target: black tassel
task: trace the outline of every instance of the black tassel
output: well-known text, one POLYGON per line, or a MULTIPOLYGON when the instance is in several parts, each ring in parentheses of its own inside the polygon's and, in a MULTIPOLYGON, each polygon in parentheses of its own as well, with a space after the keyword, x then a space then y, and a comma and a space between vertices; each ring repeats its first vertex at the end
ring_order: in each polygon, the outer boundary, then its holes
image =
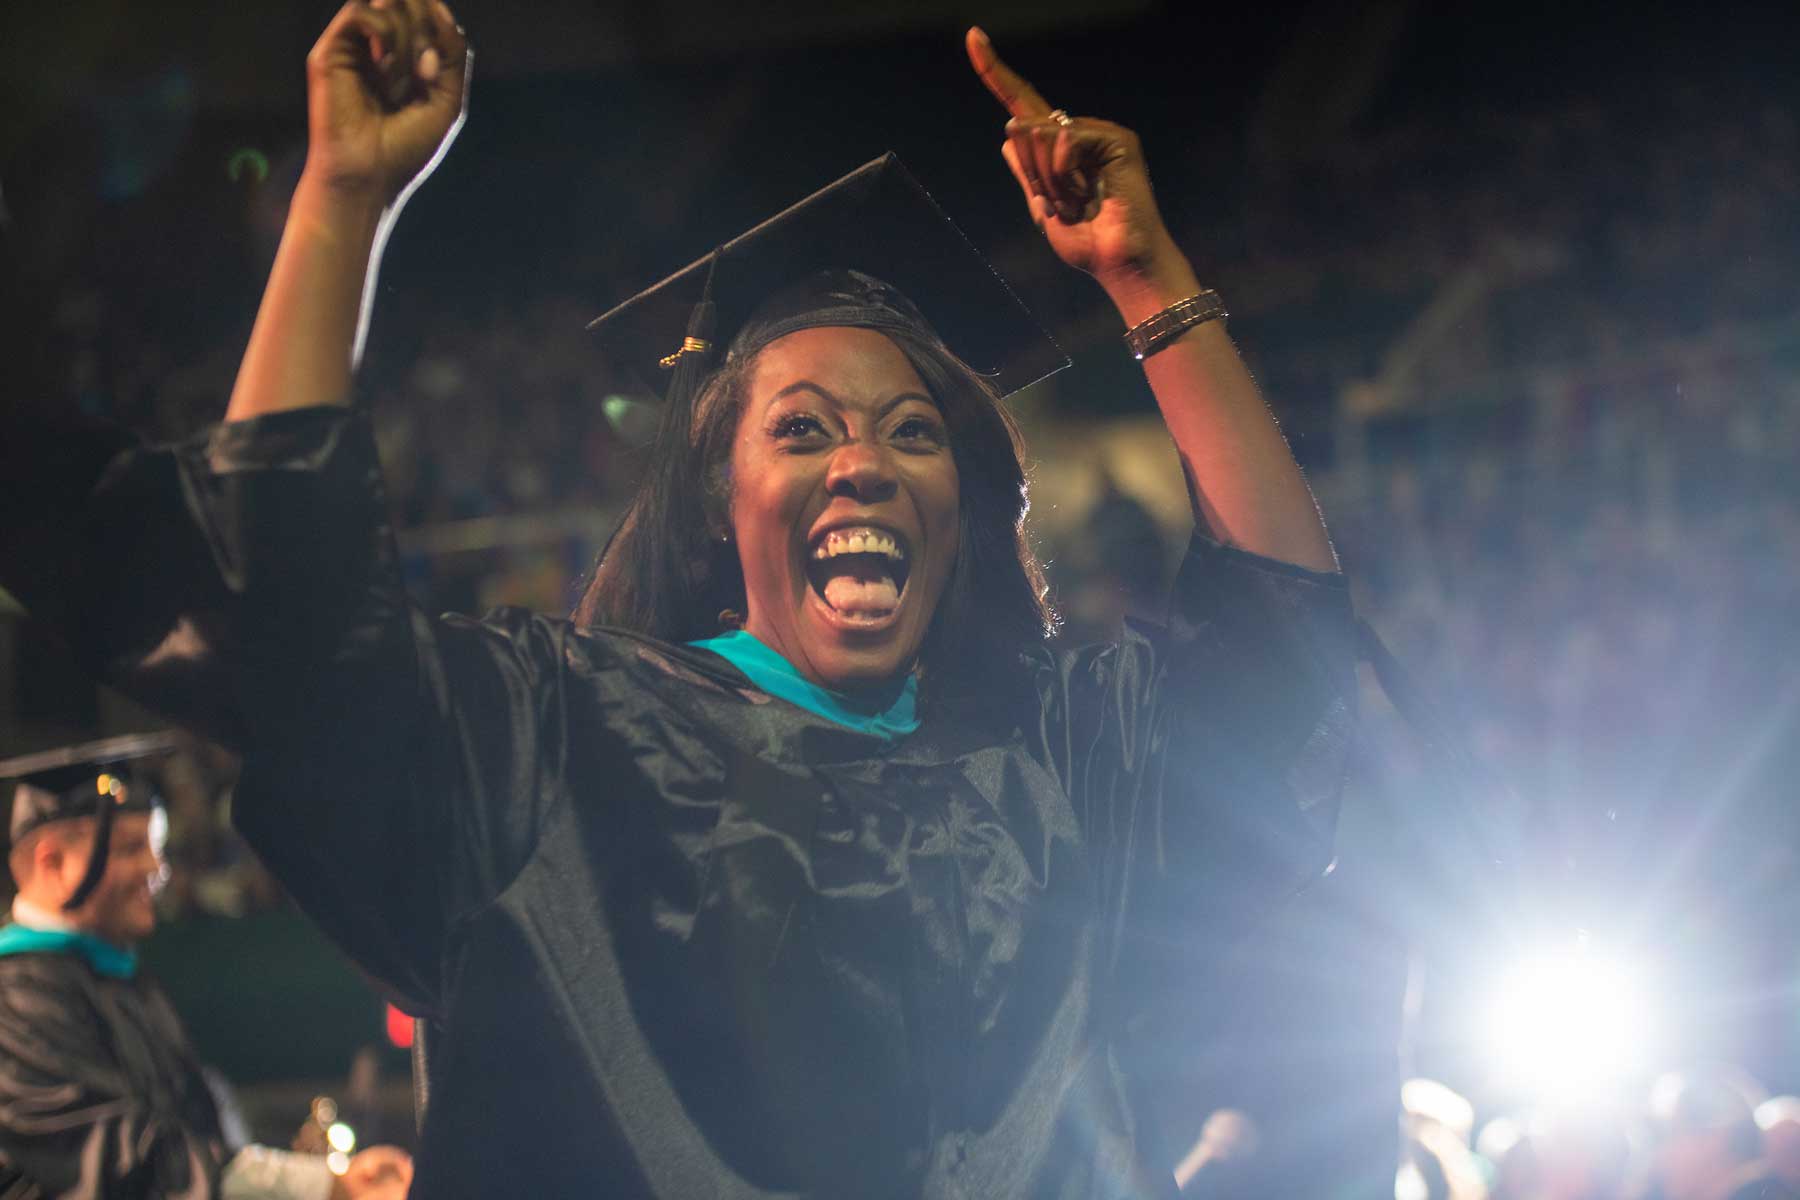
POLYGON ((75 911, 92 895, 105 875, 109 859, 111 828, 117 799, 113 794, 101 793, 96 800, 96 822, 89 860, 83 876, 74 891, 62 906, 64 911, 75 911))
POLYGON ((716 249, 710 258, 701 298, 691 312, 683 345, 673 356, 672 375, 666 399, 675 411, 686 415, 688 434, 691 438, 697 388, 714 360, 712 341, 716 320, 716 307, 712 299, 713 281, 720 254, 716 249))

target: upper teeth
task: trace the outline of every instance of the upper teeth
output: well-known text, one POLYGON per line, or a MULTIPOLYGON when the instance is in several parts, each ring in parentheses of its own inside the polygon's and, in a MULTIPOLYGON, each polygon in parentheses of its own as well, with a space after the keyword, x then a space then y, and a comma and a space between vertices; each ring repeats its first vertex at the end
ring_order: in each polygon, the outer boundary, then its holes
POLYGON ((838 555, 866 553, 880 554, 897 561, 904 560, 906 554, 892 535, 873 528, 832 530, 813 551, 814 559, 827 559, 838 555))

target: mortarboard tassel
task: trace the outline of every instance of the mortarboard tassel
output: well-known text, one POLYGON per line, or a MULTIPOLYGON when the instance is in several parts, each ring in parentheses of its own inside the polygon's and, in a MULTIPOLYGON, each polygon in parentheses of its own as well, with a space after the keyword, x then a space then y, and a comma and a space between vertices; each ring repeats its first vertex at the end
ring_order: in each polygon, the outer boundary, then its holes
POLYGON ((115 794, 101 792, 96 797, 96 823, 91 851, 84 875, 71 895, 61 906, 64 911, 75 911, 90 897, 105 875, 109 857, 111 830, 116 802, 115 794))
POLYGON ((715 250, 710 256, 701 297, 691 312, 682 346, 670 355, 662 359, 660 365, 673 371, 667 397, 675 412, 686 413, 690 432, 692 427, 692 408, 700 380, 711 363, 712 340, 716 318, 716 308, 712 298, 714 276, 721 251, 715 250))

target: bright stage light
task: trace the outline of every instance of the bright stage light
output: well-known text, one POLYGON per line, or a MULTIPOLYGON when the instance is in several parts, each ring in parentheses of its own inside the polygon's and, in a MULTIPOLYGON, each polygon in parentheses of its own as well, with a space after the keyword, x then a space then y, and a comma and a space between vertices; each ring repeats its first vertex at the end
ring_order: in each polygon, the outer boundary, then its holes
POLYGON ((1563 951, 1544 953, 1519 963, 1503 977, 1494 995, 1487 1029, 1492 1051, 1505 1081, 1543 1103, 1578 1104, 1596 1101, 1637 1075, 1649 1058, 1657 1031, 1646 982, 1623 964, 1594 954, 1584 942, 1563 951))

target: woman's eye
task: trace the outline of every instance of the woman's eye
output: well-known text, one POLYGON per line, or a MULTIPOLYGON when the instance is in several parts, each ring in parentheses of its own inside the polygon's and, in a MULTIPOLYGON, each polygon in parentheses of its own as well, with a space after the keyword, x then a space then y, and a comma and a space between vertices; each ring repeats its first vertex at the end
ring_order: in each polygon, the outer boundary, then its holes
POLYGON ((773 433, 778 438, 790 438, 803 437, 823 433, 823 426, 817 418, 805 415, 794 415, 781 418, 774 424, 773 433))
POLYGON ((894 437, 907 440, 927 439, 935 442, 941 440, 941 432, 936 424, 924 418, 914 417, 903 421, 895 428, 894 437))

